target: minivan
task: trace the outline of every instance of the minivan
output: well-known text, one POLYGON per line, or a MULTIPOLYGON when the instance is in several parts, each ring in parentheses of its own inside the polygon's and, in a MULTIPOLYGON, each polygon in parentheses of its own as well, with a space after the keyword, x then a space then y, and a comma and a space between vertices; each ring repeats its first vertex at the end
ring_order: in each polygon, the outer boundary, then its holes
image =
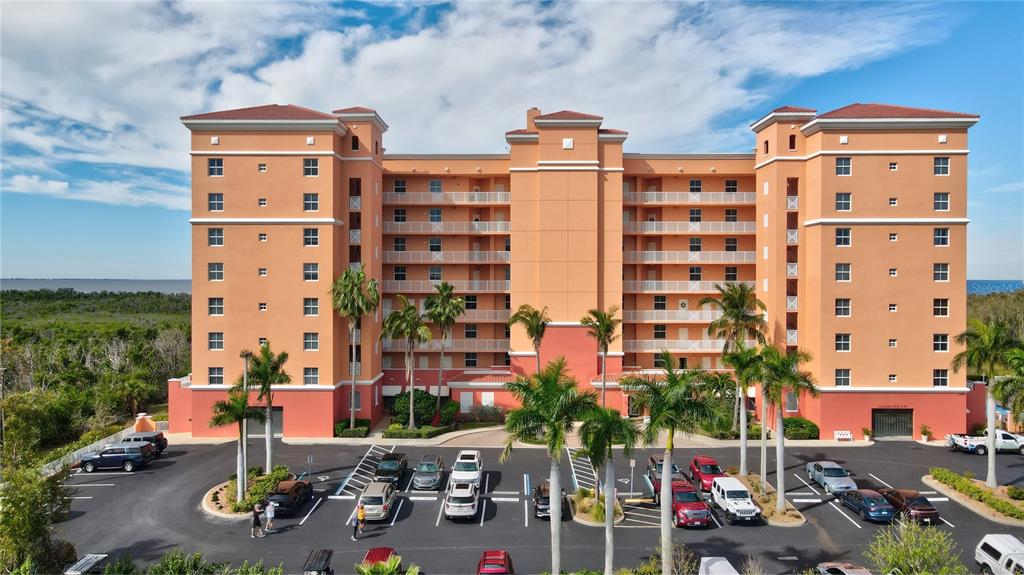
POLYGON ((396 495, 394 485, 389 482, 379 482, 375 481, 369 483, 365 488, 360 496, 359 502, 363 504, 367 520, 385 520, 389 518, 391 507, 393 506, 396 495))

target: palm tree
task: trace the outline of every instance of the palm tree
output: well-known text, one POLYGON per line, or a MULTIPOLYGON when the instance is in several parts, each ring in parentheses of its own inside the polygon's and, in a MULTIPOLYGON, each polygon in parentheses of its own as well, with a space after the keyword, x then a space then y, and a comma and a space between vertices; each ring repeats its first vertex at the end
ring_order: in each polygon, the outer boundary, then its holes
POLYGON ((443 379, 445 344, 452 328, 458 318, 465 313, 466 306, 465 299, 454 294, 454 287, 446 281, 435 286, 436 292, 427 297, 425 302, 426 316, 431 322, 438 326, 441 333, 441 344, 440 367, 437 390, 437 411, 440 412, 441 404, 441 390, 443 379))
POLYGON ((581 324, 588 329, 588 335, 596 340, 601 354, 601 380, 602 386, 601 397, 602 407, 607 407, 606 402, 606 358, 610 344, 618 338, 616 331, 622 320, 615 317, 619 307, 612 305, 607 312, 597 309, 588 310, 588 315, 581 319, 581 324))
POLYGON ((404 295, 398 295, 399 309, 392 311, 384 320, 380 337, 382 339, 406 340, 407 346, 405 353, 405 365, 409 390, 409 419, 408 426, 410 430, 416 427, 414 416, 414 353, 417 345, 430 341, 432 336, 430 329, 424 322, 424 318, 415 305, 410 302, 404 295))
POLYGON ((622 417, 618 410, 599 407, 587 413, 579 430, 579 437, 584 449, 584 453, 594 467, 605 471, 604 489, 605 527, 605 575, 612 575, 614 571, 614 513, 616 497, 615 492, 615 471, 613 461, 613 446, 617 443, 623 444, 623 457, 629 457, 638 438, 639 433, 633 420, 622 417))
MULTIPOLYGON (((755 347, 748 347, 741 342, 736 348, 724 354, 723 360, 726 365, 732 368, 735 374, 741 402, 745 403, 751 384, 762 380, 760 373, 762 364, 760 350, 755 347)), ((740 444, 740 475, 745 477, 748 473, 748 464, 747 460, 748 436, 747 411, 745 405, 741 404, 739 422, 740 444)), ((762 440, 765 441, 765 428, 763 420, 761 426, 762 440)))
MULTIPOLYGON (((261 345, 259 354, 253 354, 248 351, 242 351, 243 355, 249 354, 251 358, 248 363, 248 385, 255 386, 258 391, 258 400, 265 402, 265 465, 264 469, 268 472, 272 469, 273 441, 273 397, 272 390, 273 386, 291 383, 291 377, 285 372, 283 367, 289 356, 287 352, 282 352, 276 355, 271 351, 269 342, 261 345)), ((241 391, 244 385, 244 376, 239 376, 234 389, 241 391)))
POLYGON ((968 321, 968 329, 955 337, 956 343, 967 347, 953 358, 952 369, 957 372, 965 367, 970 370, 983 375, 986 387, 987 451, 987 470, 986 485, 991 488, 997 488, 996 468, 995 429, 995 397, 993 393, 994 378, 998 369, 1005 365, 1008 352, 1020 344, 1014 340, 1012 332, 1004 322, 997 320, 988 324, 976 319, 968 321))
MULTIPOLYGON (((552 500, 560 500, 560 457, 577 421, 596 407, 596 394, 591 391, 579 391, 576 380, 568 374, 565 359, 560 357, 530 377, 522 376, 504 386, 519 402, 521 407, 510 411, 506 416, 505 428, 508 435, 500 460, 503 464, 511 455, 514 442, 543 440, 550 459, 549 485, 552 500)), ((551 553, 551 573, 560 573, 560 549, 561 503, 550 505, 551 553)))
POLYGON ((541 310, 537 310, 528 304, 522 304, 510 318, 509 322, 509 326, 516 324, 521 324, 526 331, 527 335, 530 339, 536 356, 536 372, 540 373, 541 369, 540 348, 544 333, 549 322, 550 318, 547 313, 547 306, 541 310))
POLYGON ((1010 375, 1001 378, 993 383, 993 394, 998 401, 1008 407, 1015 421, 1019 423, 1024 419, 1024 347, 1017 347, 1006 353, 1006 363, 1010 370, 1010 375))
POLYGON ((247 394, 237 389, 230 389, 227 400, 217 401, 213 406, 213 415, 208 424, 212 427, 221 427, 234 424, 238 426, 238 440, 236 460, 236 501, 243 501, 245 494, 245 484, 246 470, 243 462, 242 447, 244 442, 243 425, 247 420, 252 419, 258 422, 263 420, 264 416, 262 412, 249 406, 247 394))
MULTIPOLYGON (((660 362, 664 370, 660 378, 626 378, 622 383, 625 388, 630 390, 638 406, 648 414, 648 422, 643 429, 643 440, 648 445, 654 444, 663 432, 666 436, 662 468, 662 479, 660 487, 661 525, 661 548, 663 557, 670 557, 672 552, 671 491, 671 480, 664 480, 671 477, 674 436, 677 431, 689 431, 702 422, 710 420, 714 415, 713 402, 700 387, 698 383, 704 374, 699 370, 677 370, 673 368, 673 359, 667 351, 661 351, 660 362)), ((662 575, 671 575, 671 561, 662 560, 662 575)))
POLYGON ((331 288, 332 307, 336 310, 339 316, 347 320, 350 346, 350 359, 349 365, 351 379, 350 400, 350 417, 349 428, 355 428, 356 394, 356 371, 354 364, 360 359, 356 357, 356 345, 355 330, 362 317, 376 313, 380 300, 377 279, 366 279, 364 268, 361 264, 357 269, 349 268, 344 271, 341 276, 334 281, 331 288))
POLYGON ((802 350, 795 350, 785 353, 772 345, 762 350, 763 366, 762 383, 764 387, 766 399, 772 402, 776 408, 776 467, 776 513, 783 513, 785 509, 784 462, 784 433, 783 402, 788 393, 800 394, 806 392, 817 398, 819 392, 812 375, 807 371, 800 370, 800 364, 811 360, 811 354, 802 350))

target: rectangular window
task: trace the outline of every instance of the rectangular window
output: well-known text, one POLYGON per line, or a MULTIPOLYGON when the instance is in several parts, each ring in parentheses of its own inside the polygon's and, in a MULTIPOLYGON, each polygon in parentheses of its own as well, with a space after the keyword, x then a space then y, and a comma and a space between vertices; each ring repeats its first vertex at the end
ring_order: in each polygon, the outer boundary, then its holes
POLYGON ((358 151, 359 149, 359 140, 358 136, 354 135, 351 138, 351 150, 354 151, 358 151))
POLYGON ((702 189, 702 181, 699 179, 691 179, 689 183, 689 189, 690 193, 701 193, 702 189))
POLYGON ((504 242, 504 251, 508 252, 511 251, 511 237, 505 237, 504 242))
POLYGON ((267 207, 269 201, 265 198, 259 198, 258 201, 258 207, 267 207))
POLYGON ((223 332, 208 332, 208 350, 214 351, 215 350, 224 350, 224 336, 223 332))
POLYGON ((319 236, 317 228, 304 228, 303 233, 303 246, 319 246, 319 236))
POLYGON ((511 309, 511 298, 510 294, 504 294, 504 309, 509 310, 511 309))
POLYGON ((442 270, 441 266, 434 265, 429 267, 429 281, 441 281, 442 277, 442 270))
POLYGON ((938 317, 948 317, 949 313, 949 300, 946 298, 933 298, 933 316, 938 317))
POLYGON ((950 194, 945 192, 941 192, 939 193, 934 193, 933 200, 933 207, 935 211, 949 211, 949 198, 950 194))
POLYGON ((949 281, 949 263, 933 263, 933 281, 941 282, 945 282, 949 281))
POLYGON ((223 228, 208 228, 208 246, 214 247, 223 246, 224 244, 224 232, 223 228))
POLYGON ((220 177, 224 175, 223 158, 208 158, 208 176, 213 177, 220 177))
POLYGON ((691 237, 689 240, 689 251, 694 252, 698 252, 702 251, 702 238, 696 237, 691 237))
POLYGON ((798 402, 798 398, 797 394, 791 391, 787 391, 785 399, 785 411, 790 412, 795 412, 799 410, 798 402))
POLYGON ((933 233, 933 245, 935 246, 942 247, 949 246, 949 228, 934 228, 933 233))
POLYGON ((211 385, 222 385, 224 382, 224 375, 222 367, 210 367, 208 370, 208 383, 211 385))
POLYGON ((835 228, 835 245, 838 247, 849 247, 852 243, 852 228, 835 228))
POLYGON ((398 281, 402 281, 406 280, 406 266, 395 266, 393 276, 394 276, 394 280, 398 281))
POLYGON ((259 303, 258 304, 258 311, 263 312, 267 311, 268 305, 267 303, 261 302, 259 303))
POLYGON ((891 383, 896 383, 897 381, 897 375, 895 374, 889 374, 888 377, 888 382, 891 383))
POLYGON ((304 158, 303 163, 303 172, 304 176, 309 177, 315 177, 319 175, 318 162, 318 158, 304 158))
POLYGON ((220 316, 224 315, 224 297, 212 297, 208 299, 208 315, 215 316, 220 316))
POLYGON ((889 273, 889 277, 897 277, 898 275, 898 269, 896 268, 889 268, 888 273, 889 273))
POLYGON ((725 210, 725 222, 738 222, 738 210, 734 208, 729 208, 725 210))
POLYGON ((303 336, 303 349, 306 351, 315 351, 319 350, 319 334, 316 332, 305 332, 303 336))
POLYGON ((319 207, 319 199, 318 194, 314 193, 303 193, 303 211, 318 211, 319 207))
POLYGON ((738 268, 734 266, 725 266, 725 281, 733 282, 737 281, 738 275, 738 268))
POLYGON ((894 338, 890 339, 888 339, 888 347, 891 348, 897 348, 898 344, 898 340, 894 338))
POLYGON ((835 172, 837 176, 850 176, 852 173, 852 158, 846 157, 837 157, 835 160, 835 172))
POLYGON ((428 216, 429 222, 434 223, 438 223, 442 222, 442 212, 441 208, 430 208, 428 216))
POLYGON ((473 310, 477 309, 478 301, 478 296, 474 294, 472 295, 468 295, 464 296, 465 306, 466 310, 473 310))
POLYGON ((852 193, 835 193, 835 211, 851 211, 852 207, 852 193))
POLYGON ((835 351, 840 352, 847 352, 851 351, 851 334, 845 333, 836 333, 835 336, 835 351))
POLYGON ((319 385, 319 375, 318 368, 314 367, 303 367, 303 381, 304 385, 319 385))
POLYGON ((898 305, 896 304, 889 304, 888 307, 889 312, 893 312, 894 313, 898 311, 898 305))
POLYGON ((393 251, 398 252, 402 252, 406 251, 406 238, 402 237, 393 237, 393 251))
POLYGON ((267 277, 268 273, 268 272, 267 268, 258 268, 258 276, 261 277, 267 277))
POLYGON ((266 242, 268 239, 268 234, 264 232, 260 232, 259 234, 258 232, 258 241, 262 242, 266 242))
POLYGON ((702 210, 699 208, 690 208, 689 213, 689 222, 702 222, 702 210))
POLYGON ((406 209, 402 208, 394 209, 393 221, 397 223, 403 223, 407 221, 407 215, 406 209))
POLYGON ((894 232, 890 232, 892 233, 889 233, 889 240, 890 242, 894 242, 898 241, 898 233, 894 232))
POLYGON ((352 197, 361 196, 361 178, 349 178, 349 196, 352 197))
POLYGON ((702 268, 699 266, 689 266, 689 281, 701 281, 702 277, 702 268))
POLYGON ((791 134, 788 138, 788 150, 793 151, 797 150, 796 149, 796 135, 791 134))
POLYGON ((477 336, 478 328, 477 324, 467 323, 466 325, 465 323, 464 336, 467 339, 475 339, 477 336))
POLYGON ((840 387, 845 387, 851 385, 851 370, 848 368, 836 368, 835 371, 835 386, 840 387))
POLYGON ((892 171, 898 171, 898 163, 896 162, 890 162, 889 165, 889 170, 892 171))
POLYGON ((937 176, 948 176, 950 172, 949 157, 934 157, 934 168, 933 173, 937 176))
POLYGON ((933 334, 933 351, 938 352, 948 352, 948 334, 933 334))
POLYGON ((208 263, 208 281, 222 281, 224 278, 224 263, 208 263))
POLYGON ((933 369, 933 386, 938 387, 948 387, 948 369, 933 369))
POLYGON ((848 263, 835 263, 835 281, 848 282, 852 280, 852 264, 848 263))
POLYGON ((736 252, 738 249, 738 238, 725 238, 725 252, 736 252))
POLYGON ((667 310, 667 297, 663 295, 656 295, 653 299, 654 310, 667 310))
POLYGON ((731 180, 727 179, 725 182, 725 193, 736 193, 738 190, 738 180, 731 180))
POLYGON ((894 207, 898 206, 898 198, 892 197, 888 199, 888 202, 890 207, 894 207))
POLYGON ((361 391, 357 389, 354 393, 354 402, 353 400, 354 411, 358 412, 362 411, 361 400, 361 391))
POLYGON ((393 193, 406 193, 406 180, 402 179, 403 180, 399 180, 395 179, 393 183, 393 193))
POLYGON ((656 354, 654 357, 654 367, 657 368, 663 368, 665 367, 665 363, 661 354, 656 354))
POLYGON ((442 181, 439 179, 431 179, 428 184, 429 192, 434 193, 442 193, 442 181))
POLYGON ((464 354, 464 367, 477 367, 478 361, 477 354, 473 352, 469 352, 464 354))
POLYGON ((258 166, 258 172, 261 173, 266 173, 267 171, 267 164, 265 163, 259 163, 258 166))
POLYGON ((847 298, 836 298, 835 301, 835 315, 838 317, 847 317, 851 316, 851 299, 847 298))
POLYGON ((306 316, 319 316, 319 302, 318 298, 303 298, 303 314, 306 316))
POLYGON ((656 324, 653 331, 655 339, 665 339, 667 331, 666 325, 662 324, 656 324))
POLYGON ((318 263, 303 263, 303 281, 318 281, 319 277, 319 272, 318 263))
POLYGON ((209 193, 208 196, 208 210, 212 212, 215 211, 223 211, 224 207, 224 198, 223 193, 209 193))
POLYGON ((435 238, 429 238, 428 244, 430 252, 442 252, 442 243, 441 238, 435 238))

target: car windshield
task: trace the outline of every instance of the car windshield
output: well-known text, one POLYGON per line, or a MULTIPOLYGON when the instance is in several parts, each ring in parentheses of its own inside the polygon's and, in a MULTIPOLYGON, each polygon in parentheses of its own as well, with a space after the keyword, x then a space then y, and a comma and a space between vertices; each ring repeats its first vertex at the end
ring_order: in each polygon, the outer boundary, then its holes
POLYGON ((418 468, 418 471, 422 473, 435 473, 439 470, 435 463, 421 463, 418 468))
POLYGON ((749 494, 744 490, 731 490, 726 492, 726 497, 729 499, 749 499, 749 494))
POLYGON ((289 500, 290 496, 286 493, 276 493, 270 495, 268 499, 275 502, 285 502, 289 500))
POLYGON ((907 501, 907 505, 930 506, 930 504, 926 498, 922 496, 918 496, 911 498, 907 501))
POLYGON ((366 496, 361 499, 365 505, 369 505, 378 506, 383 504, 383 498, 378 496, 366 496))
POLYGON ((847 470, 840 468, 826 468, 822 471, 825 477, 845 477, 849 476, 849 472, 847 470))
POLYGON ((400 466, 399 462, 396 460, 385 460, 380 463, 379 468, 380 470, 391 471, 398 470, 400 466))
MULTIPOLYGON (((663 462, 658 462, 656 466, 657 472, 661 473, 663 469, 663 462)), ((679 473, 679 469, 676 464, 672 463, 672 472, 673 474, 677 474, 679 473)))
POLYGON ((470 462, 463 461, 459 462, 456 462, 454 466, 454 471, 465 471, 474 472, 478 470, 478 465, 474 462, 470 462))
POLYGON ((678 491, 674 493, 674 498, 676 502, 684 503, 697 502, 701 500, 695 491, 678 491))
POLYGON ((716 465, 705 464, 700 466, 701 473, 706 474, 722 474, 722 470, 720 466, 716 465))
POLYGON ((888 505, 887 501, 883 498, 879 497, 865 497, 864 502, 868 505, 876 506, 881 505, 888 505))
POLYGON ((472 496, 457 496, 453 495, 449 497, 449 502, 455 504, 469 504, 474 502, 475 498, 472 496))
POLYGON ((484 568, 489 569, 499 569, 504 568, 504 563, 496 560, 494 561, 484 561, 484 568))

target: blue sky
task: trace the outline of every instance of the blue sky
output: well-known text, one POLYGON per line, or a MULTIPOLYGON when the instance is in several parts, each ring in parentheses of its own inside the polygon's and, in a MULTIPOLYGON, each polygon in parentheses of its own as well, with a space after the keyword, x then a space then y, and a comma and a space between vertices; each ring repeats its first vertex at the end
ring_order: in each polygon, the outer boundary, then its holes
POLYGON ((326 110, 353 105, 376 107, 391 126, 384 143, 391 152, 440 151, 500 152, 505 129, 520 127, 526 107, 572 108, 604 115, 606 125, 630 130, 627 151, 747 151, 754 141, 746 125, 775 106, 790 104, 828 110, 853 102, 881 102, 980 113, 983 119, 971 130, 969 190, 969 278, 1024 280, 1024 4, 1018 2, 921 4, 885 3, 545 3, 388 4, 212 3, 4 3, 0 7, 0 96, 3 114, 0 130, 0 277, 187 278, 189 273, 187 134, 176 118, 182 114, 267 103, 294 103, 326 110))

